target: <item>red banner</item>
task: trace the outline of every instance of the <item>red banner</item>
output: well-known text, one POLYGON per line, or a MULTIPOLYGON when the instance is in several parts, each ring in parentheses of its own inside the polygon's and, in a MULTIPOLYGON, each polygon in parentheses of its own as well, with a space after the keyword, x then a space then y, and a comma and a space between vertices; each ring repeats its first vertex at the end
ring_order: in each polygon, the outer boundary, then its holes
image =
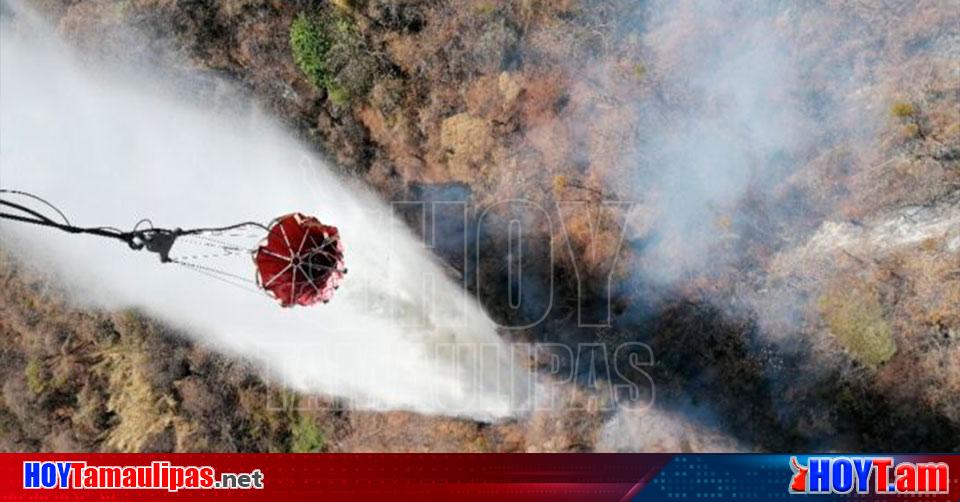
POLYGON ((166 499, 191 500, 226 496, 252 500, 333 500, 493 500, 611 501, 631 498, 671 459, 669 455, 426 454, 5 454, 0 454, 0 500, 95 500, 166 499))

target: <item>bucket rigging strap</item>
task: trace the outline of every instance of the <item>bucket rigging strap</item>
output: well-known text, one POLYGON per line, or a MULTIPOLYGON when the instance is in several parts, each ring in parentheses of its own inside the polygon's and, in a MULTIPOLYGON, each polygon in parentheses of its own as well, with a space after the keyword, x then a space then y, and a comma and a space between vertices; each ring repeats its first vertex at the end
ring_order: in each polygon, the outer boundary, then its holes
POLYGON ((147 219, 140 220, 131 230, 125 231, 112 227, 83 227, 75 225, 54 205, 36 195, 16 190, 0 189, 0 194, 10 194, 29 198, 39 202, 56 212, 62 221, 57 221, 36 210, 19 203, 0 199, 0 206, 9 211, 0 210, 0 219, 8 220, 56 229, 69 233, 93 235, 122 241, 134 250, 144 249, 158 254, 162 263, 174 263, 208 275, 218 274, 249 283, 254 283, 250 279, 242 278, 228 272, 186 261, 189 258, 203 258, 204 254, 190 257, 170 257, 170 251, 178 238, 190 236, 201 241, 202 245, 218 248, 224 252, 221 256, 234 255, 253 251, 213 238, 231 231, 252 227, 269 232, 268 228, 261 223, 249 221, 221 227, 206 227, 187 229, 178 228, 170 229, 154 227, 151 221, 147 219))

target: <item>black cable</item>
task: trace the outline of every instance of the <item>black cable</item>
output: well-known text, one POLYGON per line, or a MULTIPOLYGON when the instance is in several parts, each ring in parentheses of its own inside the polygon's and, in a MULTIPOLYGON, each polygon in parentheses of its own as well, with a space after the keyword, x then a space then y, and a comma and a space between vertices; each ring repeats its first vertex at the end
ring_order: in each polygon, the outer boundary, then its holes
MULTIPOLYGON (((39 212, 17 203, 0 200, 0 205, 11 207, 32 217, 17 214, 0 212, 0 219, 5 219, 58 229, 69 233, 86 234, 116 239, 125 242, 131 249, 138 250, 145 248, 160 255, 161 261, 165 263, 172 261, 169 254, 177 238, 182 236, 193 235, 203 238, 202 234, 210 233, 215 234, 249 226, 257 227, 269 232, 269 228, 259 223, 250 221, 222 227, 204 227, 184 230, 179 228, 173 229, 156 228, 149 219, 140 219, 131 231, 124 231, 111 227, 80 227, 72 225, 63 213, 53 205, 38 196, 21 191, 2 189, 0 193, 11 193, 32 198, 41 202, 54 210, 64 219, 65 223, 57 223, 39 212), (146 223, 150 228, 139 228, 146 223)), ((223 245, 224 249, 230 246, 223 245)))
POLYGON ((46 219, 32 219, 24 216, 8 213, 4 213, 0 212, 0 218, 54 228, 70 233, 79 234, 88 234, 118 239, 128 243, 132 241, 133 234, 129 233, 117 232, 114 230, 99 228, 86 228, 63 224, 46 219))
MULTIPOLYGON (((40 197, 30 193, 17 190, 5 189, 0 189, 0 193, 7 193, 24 196, 38 201, 52 209, 59 214, 66 224, 68 225, 72 224, 61 210, 51 203, 40 197)), ((44 217, 44 219, 50 219, 45 217, 44 217)))
POLYGON ((14 203, 6 201, 0 200, 0 205, 4 205, 18 210, 31 215, 38 219, 45 221, 52 222, 52 220, 42 214, 38 212, 21 205, 14 203))

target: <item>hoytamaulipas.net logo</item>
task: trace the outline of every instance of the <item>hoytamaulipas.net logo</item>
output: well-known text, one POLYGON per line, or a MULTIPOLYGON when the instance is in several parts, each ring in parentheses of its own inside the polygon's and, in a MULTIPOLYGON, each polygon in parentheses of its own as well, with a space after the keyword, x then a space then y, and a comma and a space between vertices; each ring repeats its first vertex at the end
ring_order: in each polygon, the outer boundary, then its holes
POLYGON ((949 489, 949 465, 942 462, 895 462, 893 457, 828 456, 820 457, 810 456, 805 464, 801 464, 796 457, 790 457, 790 467, 794 471, 789 486, 790 493, 799 494, 887 494, 920 495, 947 494, 949 489))
POLYGON ((23 466, 23 489, 159 489, 171 492, 187 489, 264 489, 264 475, 260 469, 241 473, 218 473, 212 466, 188 466, 174 465, 165 461, 155 461, 147 465, 126 466, 90 465, 82 461, 24 461, 23 466))

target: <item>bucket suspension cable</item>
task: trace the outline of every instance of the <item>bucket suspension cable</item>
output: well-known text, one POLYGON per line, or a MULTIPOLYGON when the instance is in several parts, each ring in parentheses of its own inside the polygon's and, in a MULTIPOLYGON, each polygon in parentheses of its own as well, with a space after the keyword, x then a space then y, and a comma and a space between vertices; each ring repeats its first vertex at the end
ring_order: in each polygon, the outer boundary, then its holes
POLYGON ((155 227, 149 219, 142 219, 130 230, 126 231, 111 227, 84 227, 75 225, 54 205, 36 195, 16 190, 0 189, 0 195, 8 195, 0 200, 0 219, 57 229, 68 233, 92 235, 122 241, 134 250, 145 249, 158 255, 162 263, 174 263, 245 289, 252 285, 277 300, 283 307, 304 306, 328 302, 347 272, 344 262, 344 250, 337 227, 323 224, 315 218, 298 213, 291 213, 274 219, 269 226, 250 221, 219 227, 205 227, 188 229, 155 227), (251 256, 257 272, 252 280, 227 271, 196 263, 196 259, 243 255, 251 256), (243 228, 255 228, 266 232, 257 247, 247 248, 224 241, 225 233, 243 228), (220 253, 203 252, 193 256, 171 256, 171 250, 179 238, 208 249, 214 248, 220 253), (11 201, 9 196, 28 198, 45 206, 57 214, 56 220, 19 201, 11 201), (240 280, 249 286, 238 284, 234 280, 240 280))
POLYGON ((177 228, 171 229, 154 227, 150 219, 142 219, 129 232, 111 227, 82 227, 71 224, 62 211, 44 199, 29 193, 15 190, 0 189, 0 194, 12 194, 24 196, 40 202, 52 209, 62 218, 63 222, 58 222, 27 206, 7 200, 0 199, 0 206, 18 211, 19 213, 0 211, 0 219, 4 219, 58 229, 70 233, 92 235, 120 240, 134 250, 146 249, 159 255, 161 262, 168 263, 172 261, 169 254, 178 237, 223 232, 245 227, 255 227, 265 230, 270 230, 265 226, 256 222, 245 222, 227 226, 186 229, 177 228), (147 228, 141 228, 145 223, 147 228))

